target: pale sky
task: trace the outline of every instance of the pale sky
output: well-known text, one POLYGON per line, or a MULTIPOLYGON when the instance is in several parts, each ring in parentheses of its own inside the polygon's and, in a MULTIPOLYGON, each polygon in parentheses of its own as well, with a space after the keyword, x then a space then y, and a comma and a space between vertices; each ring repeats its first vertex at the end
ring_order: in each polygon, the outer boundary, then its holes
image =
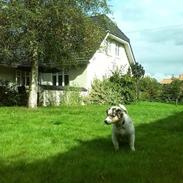
POLYGON ((146 74, 159 80, 163 78, 167 78, 173 76, 171 75, 177 76, 182 73, 183 75, 183 0, 109 0, 113 14, 112 15, 113 20, 118 26, 130 39, 134 54, 137 62, 141 64, 145 68, 146 74))

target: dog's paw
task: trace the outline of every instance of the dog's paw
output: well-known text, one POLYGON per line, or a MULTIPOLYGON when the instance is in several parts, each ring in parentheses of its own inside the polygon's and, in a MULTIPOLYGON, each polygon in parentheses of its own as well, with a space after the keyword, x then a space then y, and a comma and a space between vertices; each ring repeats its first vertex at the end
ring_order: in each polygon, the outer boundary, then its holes
POLYGON ((131 147, 131 151, 135 152, 135 148, 133 147, 131 147))
POLYGON ((114 146, 114 148, 115 152, 119 151, 119 146, 114 146))

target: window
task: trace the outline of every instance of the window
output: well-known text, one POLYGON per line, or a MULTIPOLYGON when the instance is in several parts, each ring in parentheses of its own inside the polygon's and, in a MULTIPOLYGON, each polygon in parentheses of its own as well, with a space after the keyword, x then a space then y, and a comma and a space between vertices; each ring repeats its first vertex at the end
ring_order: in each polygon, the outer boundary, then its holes
POLYGON ((52 76, 52 82, 54 86, 57 86, 57 75, 55 74, 53 75, 52 76))
POLYGON ((69 75, 66 75, 65 73, 64 78, 65 86, 68 86, 69 84, 69 75))
POLYGON ((16 73, 16 81, 17 85, 24 86, 29 86, 30 82, 30 72, 17 70, 16 73))
POLYGON ((107 41, 107 53, 108 55, 112 55, 112 45, 110 41, 107 41))
POLYGON ((61 86, 62 86, 63 81, 62 76, 63 75, 58 75, 58 85, 61 86))
POLYGON ((28 72, 24 72, 24 76, 23 81, 25 86, 29 86, 30 82, 30 73, 28 72))
POLYGON ((116 43, 115 46, 115 56, 119 56, 119 47, 120 49, 119 44, 116 43))
POLYGON ((17 85, 22 85, 21 80, 21 71, 18 71, 17 69, 16 74, 16 81, 17 85))
POLYGON ((69 84, 69 75, 63 71, 60 73, 56 73, 52 74, 52 84, 55 86, 68 86, 69 84))

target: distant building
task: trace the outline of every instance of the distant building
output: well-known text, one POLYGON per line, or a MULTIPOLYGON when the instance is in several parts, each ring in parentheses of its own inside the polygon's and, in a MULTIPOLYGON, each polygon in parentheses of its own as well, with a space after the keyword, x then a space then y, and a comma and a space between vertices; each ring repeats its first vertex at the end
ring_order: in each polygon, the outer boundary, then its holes
POLYGON ((169 84, 175 79, 177 79, 183 81, 183 74, 180 74, 178 77, 166 78, 160 81, 161 84, 169 84))

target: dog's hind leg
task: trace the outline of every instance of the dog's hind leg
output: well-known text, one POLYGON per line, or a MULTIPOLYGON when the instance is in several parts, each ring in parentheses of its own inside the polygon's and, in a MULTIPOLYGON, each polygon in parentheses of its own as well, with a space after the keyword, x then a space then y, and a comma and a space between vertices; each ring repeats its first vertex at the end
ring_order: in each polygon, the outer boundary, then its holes
POLYGON ((129 136, 129 141, 130 149, 133 151, 135 151, 134 142, 135 144, 135 135, 133 134, 129 136))
POLYGON ((118 151, 119 149, 119 143, 116 135, 114 134, 112 134, 112 142, 114 146, 115 151, 118 151))

